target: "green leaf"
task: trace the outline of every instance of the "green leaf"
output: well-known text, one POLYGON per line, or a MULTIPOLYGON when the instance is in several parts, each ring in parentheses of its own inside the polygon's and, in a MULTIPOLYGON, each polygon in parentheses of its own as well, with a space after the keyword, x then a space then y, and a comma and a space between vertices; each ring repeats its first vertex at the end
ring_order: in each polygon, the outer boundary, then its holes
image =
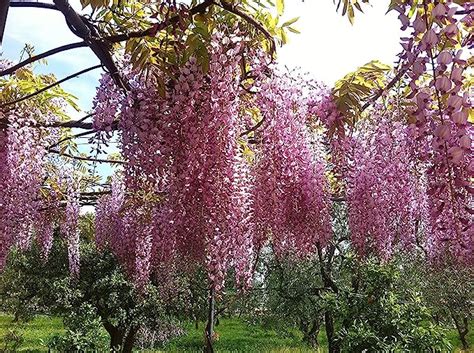
POLYGON ((298 30, 292 27, 288 27, 287 29, 291 32, 296 34, 300 34, 301 32, 298 30))
POLYGON ((284 10, 284 0, 276 0, 277 15, 278 14, 280 17, 283 14, 284 10))
POLYGON ((294 23, 298 21, 300 17, 296 17, 294 18, 289 20, 285 22, 280 26, 282 27, 288 27, 292 25, 294 23))
POLYGON ((348 18, 351 24, 354 24, 354 10, 352 5, 350 5, 348 9, 348 18))

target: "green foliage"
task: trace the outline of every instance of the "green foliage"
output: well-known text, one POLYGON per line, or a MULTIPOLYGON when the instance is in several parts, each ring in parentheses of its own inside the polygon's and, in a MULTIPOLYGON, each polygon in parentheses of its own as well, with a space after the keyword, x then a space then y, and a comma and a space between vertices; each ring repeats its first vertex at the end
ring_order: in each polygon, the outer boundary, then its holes
POLYGON ((460 343, 466 348, 473 342, 470 324, 474 316, 474 275, 470 269, 459 265, 452 261, 448 258, 434 266, 425 262, 421 256, 404 262, 400 259, 402 275, 400 281, 400 286, 404 287, 413 286, 420 292, 424 302, 430 309, 431 315, 434 321, 445 326, 456 328, 458 334, 456 345, 460 343))
POLYGON ((369 100, 371 96, 379 90, 385 87, 387 74, 391 71, 391 67, 378 61, 372 61, 349 73, 335 83, 333 94, 334 94, 336 104, 340 112, 344 114, 348 123, 353 124, 359 119, 362 112, 362 106, 369 100))
POLYGON ((337 6, 336 11, 339 11, 342 5, 341 13, 342 15, 343 16, 347 15, 347 17, 351 24, 355 23, 354 22, 355 16, 355 12, 354 8, 361 12, 363 12, 363 10, 361 4, 368 4, 370 0, 360 0, 362 1, 354 0, 333 0, 336 5, 336 1, 337 2, 337 6))
POLYGON ((448 351, 451 347, 445 337, 442 329, 431 322, 430 311, 423 302, 420 294, 409 288, 399 289, 396 285, 400 272, 393 264, 381 264, 375 261, 358 264, 355 259, 346 263, 346 270, 353 273, 351 283, 338 297, 338 306, 337 315, 341 320, 341 328, 338 334, 342 348, 348 351, 399 351, 422 352, 434 350, 439 351, 448 351))
POLYGON ((324 289, 320 279, 318 261, 314 259, 306 261, 297 261, 293 259, 280 260, 270 257, 265 265, 265 281, 260 289, 267 294, 260 305, 265 308, 263 315, 263 321, 270 327, 275 327, 283 333, 293 331, 295 326, 301 331, 303 341, 312 346, 318 346, 317 339, 320 329, 324 325, 323 318, 324 307, 328 305, 323 293, 324 289))
POLYGON ((58 351, 102 351, 107 350, 108 343, 107 334, 103 329, 101 321, 96 315, 94 306, 83 304, 76 308, 68 310, 64 315, 63 319, 64 325, 68 328, 64 334, 58 334, 50 338, 47 342, 48 348, 58 351))
MULTIPOLYGON (((41 261, 39 251, 34 245, 28 253, 12 253, 1 279, 2 309, 13 313, 19 318, 29 319, 33 313, 48 313, 61 316, 67 329, 66 334, 52 339, 49 343, 50 347, 61 350, 68 348, 74 350, 101 350, 104 345, 104 328, 118 340, 124 339, 128 332, 135 331, 141 326, 159 327, 160 322, 168 322, 168 315, 165 311, 165 307, 156 288, 150 285, 144 294, 139 292, 123 273, 112 255, 106 252, 99 254, 94 245, 87 242, 81 243, 81 272, 79 278, 75 279, 70 278, 67 262, 67 251, 62 239, 56 239, 47 262, 41 261)), ((88 220, 83 218, 80 226, 87 229, 88 220)), ((171 308, 174 303, 167 303, 167 307, 171 308)))

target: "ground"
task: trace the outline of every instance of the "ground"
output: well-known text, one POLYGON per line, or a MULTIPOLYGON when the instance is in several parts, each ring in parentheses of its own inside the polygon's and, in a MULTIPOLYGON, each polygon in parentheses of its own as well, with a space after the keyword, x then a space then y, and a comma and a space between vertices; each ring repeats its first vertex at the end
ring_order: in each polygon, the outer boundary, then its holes
MULTIPOLYGON (((217 352, 247 352, 297 353, 315 352, 301 342, 301 338, 297 332, 291 332, 285 335, 258 325, 248 325, 242 320, 234 318, 232 319, 222 319, 216 329, 219 338, 215 346, 217 352)), ((49 337, 64 331, 61 319, 44 316, 39 316, 27 324, 23 325, 13 324, 11 316, 0 315, 0 352, 2 352, 5 345, 5 336, 11 329, 23 333, 24 340, 18 352, 47 352, 46 343, 49 337)), ((164 348, 164 352, 200 352, 202 345, 204 324, 201 323, 197 331, 191 323, 186 325, 186 330, 188 334, 172 341, 164 348)), ((460 347, 460 342, 454 329, 447 334, 454 347, 460 347)), ((325 352, 325 336, 320 334, 321 352, 325 352)), ((469 336, 470 343, 474 346, 474 333, 472 329, 469 336)), ((460 348, 456 348, 456 352, 461 352, 460 348)), ((470 349, 469 353, 474 353, 474 349, 470 349)), ((145 351, 148 353, 160 351, 145 351)))

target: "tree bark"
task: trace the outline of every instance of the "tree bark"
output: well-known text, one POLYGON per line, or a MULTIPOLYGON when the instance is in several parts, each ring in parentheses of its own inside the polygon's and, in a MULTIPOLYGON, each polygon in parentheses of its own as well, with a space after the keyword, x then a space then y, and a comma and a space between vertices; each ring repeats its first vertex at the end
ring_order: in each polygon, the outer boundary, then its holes
POLYGON ((205 338, 206 344, 204 350, 205 353, 214 353, 213 345, 214 327, 215 304, 215 292, 213 287, 211 287, 209 295, 209 296, 208 319, 205 331, 205 338))
POLYGON ((464 319, 459 319, 452 310, 450 310, 451 314, 452 317, 456 327, 461 342, 463 347, 463 350, 468 350, 469 348, 469 344, 466 338, 467 335, 469 331, 469 325, 468 318, 466 317, 462 318, 464 319))
POLYGON ((129 331, 124 340, 123 345, 122 353, 131 353, 133 350, 133 346, 135 342, 136 332, 137 334, 138 328, 136 327, 131 327, 129 331))
POLYGON ((306 324, 305 323, 302 327, 304 328, 303 337, 303 341, 307 343, 310 347, 314 348, 318 347, 319 343, 318 341, 318 337, 320 329, 320 321, 318 320, 312 320, 312 325, 306 324))
POLYGON ((333 316, 330 310, 326 310, 325 315, 325 323, 326 333, 328 341, 328 349, 329 353, 338 353, 340 352, 340 348, 338 343, 336 342, 335 338, 335 334, 334 321, 333 316))
MULTIPOLYGON (((320 271, 322 280, 325 287, 337 293, 340 292, 336 284, 331 277, 331 259, 334 249, 327 252, 331 255, 328 259, 327 263, 325 263, 321 246, 317 243, 317 248, 318 256, 320 264, 320 271)), ((325 324, 326 333, 328 341, 328 347, 329 353, 340 353, 340 348, 338 343, 335 339, 335 332, 334 319, 332 313, 330 309, 326 309, 324 314, 325 324)))
POLYGON ((123 330, 121 330, 113 325, 107 322, 104 322, 103 324, 110 337, 110 351, 113 352, 118 352, 121 350, 123 341, 124 339, 124 334, 123 330))

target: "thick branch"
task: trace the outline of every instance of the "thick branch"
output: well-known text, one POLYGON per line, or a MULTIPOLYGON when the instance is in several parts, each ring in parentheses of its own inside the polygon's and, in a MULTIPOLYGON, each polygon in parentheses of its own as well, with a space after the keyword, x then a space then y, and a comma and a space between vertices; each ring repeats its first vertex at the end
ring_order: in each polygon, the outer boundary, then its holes
POLYGON ((23 101, 33 97, 46 91, 62 83, 78 76, 85 73, 96 69, 102 67, 102 65, 96 65, 94 66, 93 66, 73 74, 66 77, 47 86, 35 92, 28 95, 22 97, 16 100, 9 102, 0 105, 0 109, 23 101))
POLYGON ((54 4, 44 3, 32 1, 24 1, 20 2, 10 2, 10 7, 14 7, 25 8, 30 7, 47 9, 58 10, 58 9, 54 4))
POLYGON ((81 198, 88 199, 99 197, 104 195, 111 194, 111 191, 109 190, 105 190, 101 191, 83 192, 80 193, 81 198))
POLYGON ((89 46, 84 41, 80 42, 69 44, 58 47, 37 55, 31 57, 15 65, 0 72, 0 76, 8 75, 13 73, 17 70, 29 64, 39 60, 55 54, 75 48, 84 47, 89 46))
POLYGON ((106 44, 97 38, 98 34, 93 26, 89 24, 85 18, 76 13, 74 9, 69 4, 67 0, 54 0, 55 5, 63 14, 69 27, 73 33, 86 41, 91 49, 107 70, 118 87, 128 91, 130 88, 127 82, 123 80, 111 56, 109 48, 106 44))

